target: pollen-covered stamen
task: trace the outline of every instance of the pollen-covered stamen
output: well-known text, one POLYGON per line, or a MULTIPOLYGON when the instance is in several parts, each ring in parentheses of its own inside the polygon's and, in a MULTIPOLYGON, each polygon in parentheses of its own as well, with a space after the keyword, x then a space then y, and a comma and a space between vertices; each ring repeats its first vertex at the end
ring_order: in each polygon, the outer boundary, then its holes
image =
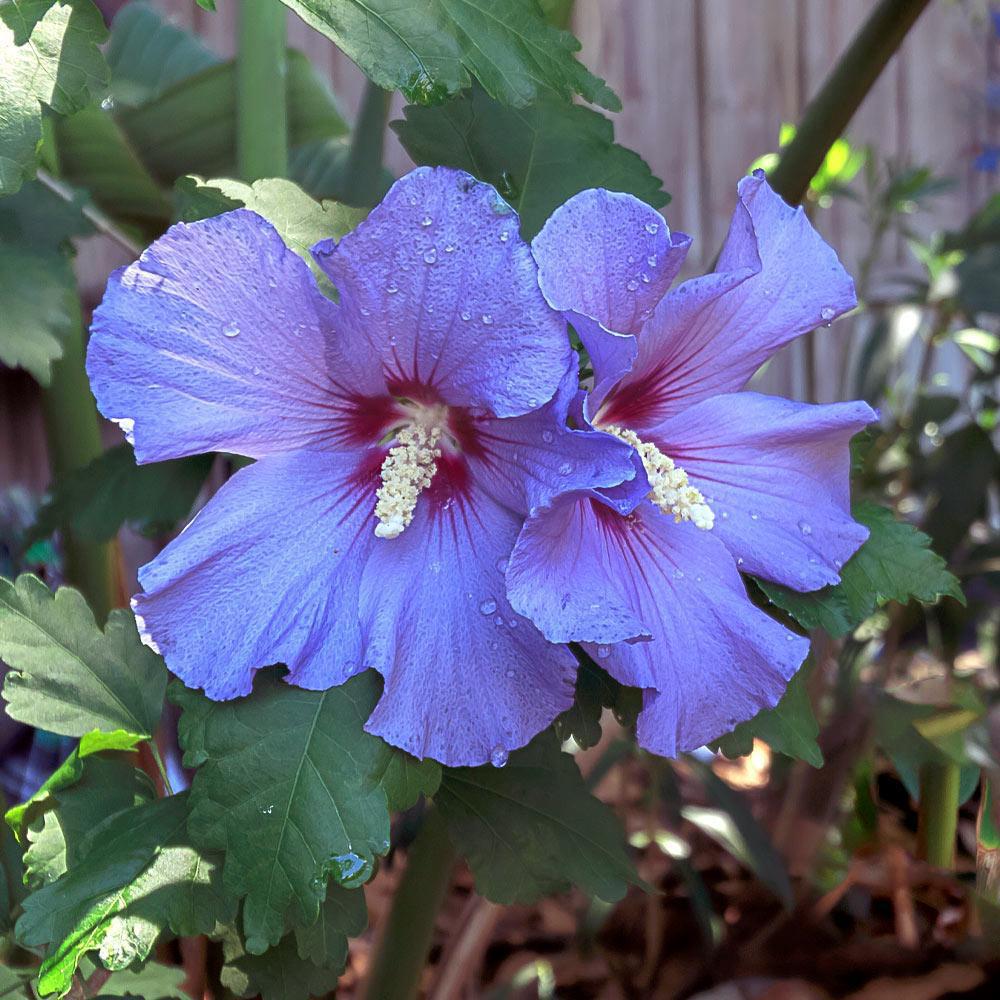
POLYGON ((651 487, 648 497, 662 511, 673 516, 675 522, 690 521, 701 530, 711 530, 714 524, 714 514, 700 491, 690 483, 686 472, 652 443, 642 441, 635 432, 612 425, 605 425, 601 429, 634 446, 642 461, 651 487))
POLYGON ((402 429, 396 437, 397 444, 390 449, 380 469, 381 486, 376 491, 377 502, 374 513, 378 521, 374 529, 377 537, 390 539, 398 537, 411 522, 419 495, 431 483, 441 451, 438 446, 442 433, 441 426, 415 423, 402 429))

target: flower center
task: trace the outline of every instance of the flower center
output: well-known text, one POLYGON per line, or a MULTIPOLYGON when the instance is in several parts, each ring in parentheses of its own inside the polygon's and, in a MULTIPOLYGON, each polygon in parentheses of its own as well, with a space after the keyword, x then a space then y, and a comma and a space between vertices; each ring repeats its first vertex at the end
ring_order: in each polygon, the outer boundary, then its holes
POLYGON ((687 473, 668 456, 664 455, 654 444, 642 441, 634 431, 613 425, 605 425, 601 429, 621 439, 636 449, 643 463, 650 485, 649 500, 663 512, 674 517, 675 522, 690 521, 701 530, 711 530, 714 524, 714 514, 700 491, 689 482, 687 473))
POLYGON ((445 428, 445 413, 441 407, 421 408, 417 409, 412 420, 397 433, 395 445, 389 450, 381 466, 380 473, 381 484, 376 491, 377 501, 374 512, 377 522, 374 530, 376 537, 390 539, 397 538, 412 521, 417 501, 422 491, 430 485, 437 468, 437 461, 441 456, 440 442, 445 428))

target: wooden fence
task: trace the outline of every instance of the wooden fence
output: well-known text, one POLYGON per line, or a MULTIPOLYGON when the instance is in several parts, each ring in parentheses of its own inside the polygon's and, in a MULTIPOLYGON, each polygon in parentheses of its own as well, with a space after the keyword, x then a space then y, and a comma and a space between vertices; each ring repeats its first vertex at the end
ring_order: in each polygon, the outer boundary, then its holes
MULTIPOLYGON (((670 225, 695 235, 694 265, 704 265, 715 253, 732 212, 736 181, 756 157, 774 148, 780 121, 794 121, 872 5, 864 0, 576 0, 574 27, 583 44, 582 59, 620 94, 625 110, 614 116, 617 138, 643 154, 674 198, 665 211, 670 225)), ((851 141, 873 144, 880 155, 925 164, 956 179, 955 187, 936 200, 933 211, 915 222, 920 229, 959 225, 996 185, 997 177, 974 170, 973 159, 985 143, 1000 143, 1000 111, 986 100, 989 82, 1000 80, 1000 43, 993 37, 984 0, 933 0, 849 127, 851 141)), ((0 373, 0 485, 19 480, 40 488, 46 480, 43 439, 28 380, 0 373)), ((354 114, 364 82, 360 72, 322 36, 289 14, 289 43, 305 52, 329 78, 347 113, 354 114)), ((217 14, 207 13, 190 0, 158 0, 177 22, 195 29, 222 55, 233 53, 238 0, 219 0, 217 14)), ((857 206, 845 202, 818 213, 816 222, 853 269, 868 245, 868 228, 857 206)), ((835 324, 817 343, 824 380, 819 387, 820 398, 835 397, 850 338, 850 324, 835 324)), ((79 257, 80 280, 96 296, 110 270, 124 262, 118 250, 91 239, 79 257)), ((787 352, 770 369, 765 385, 768 390, 801 394, 801 381, 794 352, 787 352)), ((883 272, 906 265, 908 250, 899 242, 886 247, 881 263, 883 272)), ((409 168, 406 153, 391 139, 388 164, 398 173, 409 168)))

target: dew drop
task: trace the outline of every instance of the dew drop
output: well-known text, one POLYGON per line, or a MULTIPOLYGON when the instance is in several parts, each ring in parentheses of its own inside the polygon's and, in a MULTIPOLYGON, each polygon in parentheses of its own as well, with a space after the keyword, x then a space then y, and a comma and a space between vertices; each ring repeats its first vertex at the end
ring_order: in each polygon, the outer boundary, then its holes
POLYGON ((505 672, 506 678, 511 679, 516 676, 516 671, 512 668, 508 668, 505 672))
POLYGON ((634 279, 629 279, 626 285, 627 291, 636 291, 638 288, 638 282, 634 279))
POLYGON ((599 659, 603 659, 607 658, 610 654, 610 648, 606 645, 601 645, 597 647, 597 656, 599 659))
POLYGON ((685 575, 683 571, 679 569, 675 569, 674 574, 673 573, 675 579, 683 579, 685 575))
POLYGON ((423 254, 424 263, 431 264, 437 261, 437 252, 435 248, 432 247, 423 254))
POLYGON ((502 768, 507 764, 509 756, 508 751, 501 746, 494 747, 490 754, 490 763, 497 768, 502 768))
POLYGON ((449 243, 444 246, 444 252, 449 254, 454 252, 456 248, 454 244, 449 243))
POLYGON ((794 641, 795 637, 792 633, 786 633, 785 638, 787 642, 789 642, 794 641))
POLYGON ((741 557, 737 557, 737 565, 740 566, 744 565, 745 560, 741 557))
POLYGON ((253 370, 253 374, 256 376, 260 376, 262 372, 262 369, 258 366, 254 366, 252 370, 253 370))
POLYGON ((642 273, 640 277, 644 284, 650 284, 650 278, 648 274, 642 273))
POLYGON ((469 321, 471 318, 471 314, 467 311, 461 311, 461 319, 464 321, 469 321))
POLYGON ((482 323, 485 325, 492 325, 493 321, 492 315, 487 313, 483 313, 481 317, 482 323))
POLYGON ((755 521, 759 520, 760 515, 759 514, 755 512, 751 512, 750 516, 751 520, 755 521))
POLYGON ((510 234, 508 230, 501 231, 500 238, 501 243, 506 243, 509 239, 510 234))
POLYGON ((655 267, 657 263, 657 256, 654 254, 647 257, 647 264, 651 267, 655 267))
POLYGON ((729 518, 729 514, 728 511, 722 511, 720 514, 721 518, 724 520, 729 518))
POLYGON ((398 293, 398 288, 395 284, 391 284, 386 287, 386 292, 391 295, 398 293))
POLYGON ((559 467, 559 474, 564 476, 569 475, 573 471, 573 467, 572 463, 568 462, 563 462, 559 467))
POLYGON ((659 224, 651 222, 645 225, 645 229, 648 234, 653 235, 657 233, 659 229, 659 224))
POLYGON ((798 525, 799 529, 803 535, 811 535, 812 531, 811 525, 804 521, 800 521, 798 525))
POLYGON ((496 561, 495 566, 498 572, 502 573, 506 572, 508 563, 505 558, 501 557, 496 561))
POLYGON ((834 308, 829 307, 824 307, 821 311, 820 315, 823 320, 828 322, 832 320, 835 314, 834 308))
POLYGON ((229 323, 223 329, 223 334, 228 338, 236 338, 240 333, 240 329, 238 325, 234 323, 229 323))
POLYGON ((552 443, 554 439, 554 433, 550 430, 544 430, 542 433, 542 441, 548 444, 552 443))
POLYGON ((480 612, 484 615, 491 615, 497 610, 497 604, 495 600, 491 599, 486 599, 480 603, 479 608, 480 612))
POLYGON ((421 227, 428 227, 432 224, 433 220, 429 215, 425 215, 421 220, 421 227))
MULTIPOLYGON (((499 627, 502 627, 504 624, 504 620, 502 616, 498 614, 494 619, 494 624, 499 627)), ((494 643, 491 648, 497 648, 494 643)))

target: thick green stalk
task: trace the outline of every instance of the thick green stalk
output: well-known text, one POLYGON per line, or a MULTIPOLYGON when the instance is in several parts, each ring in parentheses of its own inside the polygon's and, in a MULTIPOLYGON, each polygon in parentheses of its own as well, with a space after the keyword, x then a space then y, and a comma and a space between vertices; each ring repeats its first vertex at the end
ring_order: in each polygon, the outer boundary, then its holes
MULTIPOLYGON (((64 345, 64 356, 53 365, 51 381, 42 398, 52 480, 57 481, 98 457, 103 451, 96 408, 84 367, 85 345, 79 302, 74 296, 74 321, 71 334, 64 345)), ((68 581, 79 588, 86 598, 98 621, 102 624, 118 600, 117 565, 114 545, 81 541, 68 527, 63 533, 63 547, 68 581)))
POLYGON ((405 871, 397 889, 386 927, 377 948, 365 994, 366 1000, 411 1000, 418 995, 421 974, 430 948, 436 915, 450 885, 456 854, 448 838, 445 822, 437 809, 431 807, 426 814, 420 830, 410 850, 405 871))
POLYGON ((833 142, 839 137, 886 65, 930 0, 880 0, 839 60, 816 95, 807 107, 793 139, 782 151, 778 165, 768 174, 771 185, 789 203, 794 204, 802 200, 833 142))
POLYGON ((920 794, 918 829, 918 854, 922 859, 939 868, 953 868, 955 859, 955 843, 959 804, 960 768, 958 764, 949 763, 927 763, 921 766, 919 774, 920 794))
POLYGON ((240 0, 239 49, 237 61, 237 151, 239 172, 243 180, 250 182, 265 177, 285 177, 288 172, 288 141, 286 79, 287 73, 285 7, 276 0, 240 0))
POLYGON ((352 206, 373 207, 381 193, 381 178, 385 137, 391 93, 368 81, 353 129, 341 195, 342 200, 352 206))

